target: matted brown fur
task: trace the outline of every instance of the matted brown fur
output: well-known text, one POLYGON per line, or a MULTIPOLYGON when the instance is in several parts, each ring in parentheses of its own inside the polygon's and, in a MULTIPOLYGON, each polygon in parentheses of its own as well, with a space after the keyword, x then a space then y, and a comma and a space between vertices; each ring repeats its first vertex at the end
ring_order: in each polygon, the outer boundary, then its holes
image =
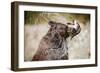
POLYGON ((70 37, 69 36, 68 31, 67 33, 68 29, 68 26, 64 24, 51 21, 48 23, 50 26, 50 28, 47 33, 42 39, 39 45, 38 49, 36 53, 33 57, 32 61, 36 61, 49 60, 63 60, 61 59, 67 60, 68 58, 68 48, 66 38, 70 37))

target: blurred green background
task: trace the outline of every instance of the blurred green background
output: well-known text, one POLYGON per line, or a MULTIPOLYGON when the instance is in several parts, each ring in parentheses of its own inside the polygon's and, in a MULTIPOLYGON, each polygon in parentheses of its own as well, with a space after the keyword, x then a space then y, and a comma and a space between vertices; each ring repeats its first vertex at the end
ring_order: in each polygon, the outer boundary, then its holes
POLYGON ((79 14, 75 13, 67 13, 55 12, 57 13, 53 12, 44 12, 30 11, 25 11, 24 14, 24 21, 25 19, 24 23, 27 24, 31 24, 29 25, 34 24, 39 24, 48 23, 48 21, 52 20, 56 21, 57 19, 57 18, 61 17, 62 20, 62 18, 67 19, 65 20, 70 22, 71 20, 71 22, 75 19, 76 21, 77 19, 79 23, 80 22, 84 24, 86 24, 84 23, 90 20, 90 15, 88 14, 81 14, 77 13, 79 14))

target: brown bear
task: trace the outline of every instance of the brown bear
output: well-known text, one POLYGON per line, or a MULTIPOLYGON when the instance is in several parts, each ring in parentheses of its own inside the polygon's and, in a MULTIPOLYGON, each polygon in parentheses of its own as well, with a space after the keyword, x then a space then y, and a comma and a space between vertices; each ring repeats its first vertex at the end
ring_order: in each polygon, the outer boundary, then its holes
POLYGON ((66 39, 70 36, 72 37, 72 38, 80 32, 80 25, 79 24, 75 22, 76 23, 69 23, 65 24, 57 22, 51 21, 49 21, 50 28, 47 33, 42 39, 40 43, 37 51, 35 55, 33 56, 32 61, 36 61, 51 60, 67 60, 68 58, 68 47, 66 39))

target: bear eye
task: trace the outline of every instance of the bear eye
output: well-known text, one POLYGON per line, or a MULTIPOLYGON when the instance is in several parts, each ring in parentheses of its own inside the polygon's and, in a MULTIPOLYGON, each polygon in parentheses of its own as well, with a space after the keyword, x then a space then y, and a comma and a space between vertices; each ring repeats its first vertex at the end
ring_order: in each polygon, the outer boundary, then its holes
POLYGON ((70 25, 72 24, 68 22, 67 24, 70 25))

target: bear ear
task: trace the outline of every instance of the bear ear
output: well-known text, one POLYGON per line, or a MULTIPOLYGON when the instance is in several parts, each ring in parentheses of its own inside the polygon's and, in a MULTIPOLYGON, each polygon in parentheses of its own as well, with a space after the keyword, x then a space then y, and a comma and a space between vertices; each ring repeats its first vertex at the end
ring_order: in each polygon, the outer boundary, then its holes
POLYGON ((48 24, 52 27, 54 27, 56 24, 57 23, 53 21, 49 21, 48 24))

